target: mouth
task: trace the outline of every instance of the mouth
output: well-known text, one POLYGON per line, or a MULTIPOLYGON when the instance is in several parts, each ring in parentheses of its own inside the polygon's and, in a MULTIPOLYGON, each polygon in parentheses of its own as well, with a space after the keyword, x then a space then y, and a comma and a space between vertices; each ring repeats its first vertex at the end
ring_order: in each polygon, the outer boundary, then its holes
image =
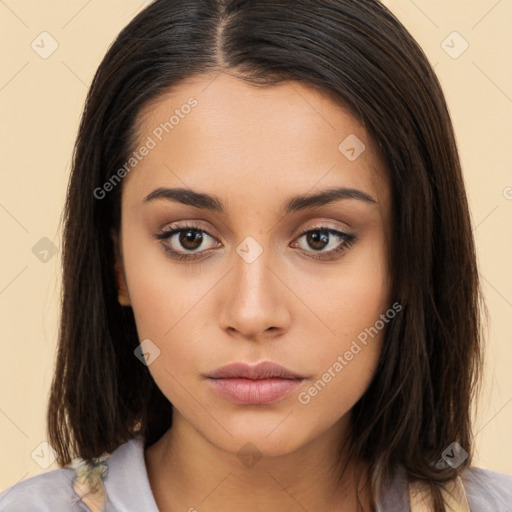
POLYGON ((245 363, 237 362, 222 367, 206 375, 212 388, 223 397, 235 403, 251 405, 274 403, 295 389, 307 378, 280 365, 270 362, 263 362, 256 365, 250 365, 245 363))

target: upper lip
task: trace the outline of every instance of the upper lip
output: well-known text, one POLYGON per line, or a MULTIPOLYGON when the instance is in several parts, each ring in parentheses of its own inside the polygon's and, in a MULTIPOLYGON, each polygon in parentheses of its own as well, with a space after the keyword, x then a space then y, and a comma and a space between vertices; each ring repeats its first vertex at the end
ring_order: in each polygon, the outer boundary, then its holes
POLYGON ((276 363, 266 361, 253 365, 241 362, 237 362, 226 365, 215 370, 207 375, 208 377, 217 379, 222 378, 244 378, 257 380, 258 379, 276 378, 293 379, 303 379, 304 377, 276 363))

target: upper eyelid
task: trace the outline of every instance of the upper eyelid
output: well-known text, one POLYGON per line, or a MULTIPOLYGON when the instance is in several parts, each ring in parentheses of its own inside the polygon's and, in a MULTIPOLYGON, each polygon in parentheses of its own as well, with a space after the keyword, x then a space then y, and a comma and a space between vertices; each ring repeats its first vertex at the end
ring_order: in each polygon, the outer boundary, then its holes
POLYGON ((163 228, 158 234, 164 235, 173 232, 177 232, 184 231, 188 229, 197 231, 202 233, 206 233, 213 238, 215 237, 209 232, 209 230, 197 225, 190 223, 184 223, 182 224, 177 224, 173 226, 163 228))
MULTIPOLYGON (((183 224, 177 224, 168 228, 162 229, 159 234, 164 235, 170 232, 178 232, 183 231, 187 229, 193 229, 200 232, 204 233, 213 238, 217 238, 209 232, 209 230, 202 227, 199 224, 189 223, 185 221, 183 224)), ((327 221, 323 223, 320 222, 310 227, 299 230, 294 236, 301 236, 311 231, 320 230, 328 230, 335 231, 349 235, 353 234, 348 230, 339 227, 331 226, 327 221)))

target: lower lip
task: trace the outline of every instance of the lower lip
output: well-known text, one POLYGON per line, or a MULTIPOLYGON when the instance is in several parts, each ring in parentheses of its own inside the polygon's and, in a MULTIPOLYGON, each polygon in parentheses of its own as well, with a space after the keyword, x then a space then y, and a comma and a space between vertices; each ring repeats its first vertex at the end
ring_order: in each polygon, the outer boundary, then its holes
POLYGON ((302 383, 303 379, 293 379, 271 378, 255 380, 243 378, 224 378, 214 379, 210 378, 209 380, 214 389, 221 395, 235 403, 244 404, 266 404, 274 402, 283 397, 295 389, 302 383))

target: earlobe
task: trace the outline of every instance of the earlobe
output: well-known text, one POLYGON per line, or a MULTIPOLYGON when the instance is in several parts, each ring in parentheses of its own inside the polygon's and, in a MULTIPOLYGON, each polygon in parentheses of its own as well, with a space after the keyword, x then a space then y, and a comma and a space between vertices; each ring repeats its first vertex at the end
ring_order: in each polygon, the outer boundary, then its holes
POLYGON ((130 306, 131 302, 128 293, 123 270, 122 265, 120 261, 116 261, 114 268, 117 280, 118 288, 118 299, 119 303, 123 306, 130 306))
POLYGON ((114 269, 118 290, 118 300, 121 306, 130 306, 131 304, 130 298, 128 292, 125 278, 122 258, 119 243, 118 237, 116 232, 112 230, 111 235, 112 240, 114 249, 115 261, 114 269))

